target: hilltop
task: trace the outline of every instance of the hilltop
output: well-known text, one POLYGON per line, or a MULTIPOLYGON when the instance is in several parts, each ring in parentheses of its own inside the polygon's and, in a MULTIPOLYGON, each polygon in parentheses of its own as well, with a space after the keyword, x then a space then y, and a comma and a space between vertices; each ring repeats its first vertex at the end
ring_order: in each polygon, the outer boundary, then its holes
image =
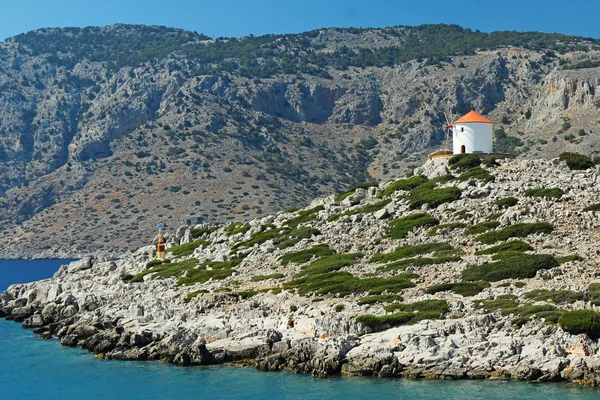
POLYGON ((16 36, 0 44, 0 206, 3 241, 0 247, 2 257, 81 256, 90 252, 112 255, 122 254, 151 241, 154 224, 161 219, 173 228, 192 223, 224 223, 239 219, 247 220, 293 206, 307 205, 312 198, 343 191, 357 183, 395 179, 420 165, 428 153, 445 147, 444 112, 455 116, 474 109, 495 121, 496 149, 526 158, 554 157, 564 150, 598 156, 599 90, 599 40, 555 34, 505 32, 483 33, 451 25, 400 26, 381 29, 323 29, 299 34, 236 38, 210 38, 201 34, 168 28, 133 25, 115 25, 106 27, 43 29, 16 36))
POLYGON ((597 248, 600 231, 598 186, 600 172, 591 160, 576 154, 563 154, 559 160, 494 160, 465 155, 431 161, 405 177, 382 184, 361 185, 343 193, 313 200, 306 208, 288 210, 246 222, 239 221, 225 226, 185 226, 170 238, 166 261, 153 259, 153 246, 142 247, 134 254, 115 261, 92 256, 62 267, 51 280, 11 286, 0 298, 0 315, 21 322, 43 337, 57 336, 64 346, 81 346, 108 359, 163 360, 188 366, 230 362, 270 370, 286 369, 322 376, 333 374, 425 377, 447 379, 511 378, 538 381, 566 380, 592 385, 599 385, 598 363, 600 328, 600 258, 597 248))

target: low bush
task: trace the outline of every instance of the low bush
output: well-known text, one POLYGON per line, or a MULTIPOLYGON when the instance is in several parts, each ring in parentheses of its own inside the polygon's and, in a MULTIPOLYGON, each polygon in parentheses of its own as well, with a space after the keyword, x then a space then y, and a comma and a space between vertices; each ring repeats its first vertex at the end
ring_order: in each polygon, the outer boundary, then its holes
POLYGON ((439 221, 427 213, 416 213, 389 222, 385 237, 398 239, 405 238, 409 232, 418 227, 425 227, 438 225, 439 221))
POLYGON ((441 230, 452 230, 464 228, 467 226, 465 223, 458 222, 454 222, 454 223, 441 224, 434 227, 428 232, 428 236, 433 236, 437 235, 437 232, 441 230))
POLYGON ((235 272, 234 268, 244 260, 240 258, 235 258, 230 260, 222 262, 213 261, 201 264, 199 267, 188 270, 186 274, 178 279, 177 284, 189 286, 198 283, 204 283, 211 279, 216 280, 222 280, 230 276, 235 272), (210 270, 206 268, 210 266, 210 270))
POLYGON ((196 239, 206 234, 209 234, 219 229, 221 227, 217 226, 213 226, 215 227, 201 228, 194 228, 190 230, 190 234, 192 238, 196 239))
POLYGON ((531 234, 540 233, 548 234, 553 231, 553 227, 550 223, 542 222, 540 223, 521 223, 508 226, 500 230, 491 231, 478 236, 475 239, 480 242, 486 244, 490 244, 501 241, 505 241, 512 237, 525 237, 531 234))
POLYGON ((238 296, 243 300, 247 299, 253 296, 258 294, 259 292, 255 290, 247 290, 249 291, 234 292, 234 294, 238 296))
POLYGON ((318 258, 332 255, 337 253, 326 244, 320 244, 308 249, 296 252, 283 255, 279 258, 280 263, 285 266, 290 263, 294 263, 301 264, 305 263, 309 261, 313 258, 318 258))
POLYGON ((344 310, 345 306, 342 304, 337 304, 335 307, 335 311, 338 312, 340 312, 344 310))
POLYGON ((432 177, 431 182, 432 182, 440 184, 444 184, 451 181, 455 179, 455 177, 451 174, 448 174, 433 178, 432 177))
POLYGON ((593 283, 588 285, 588 298, 591 303, 596 306, 600 305, 600 283, 593 283))
POLYGON ((514 240, 508 242, 487 248, 487 249, 476 251, 474 255, 482 255, 495 254, 501 252, 511 251, 516 252, 523 252, 533 250, 533 248, 527 243, 520 240, 514 240))
POLYGON ((264 275, 257 275, 252 277, 250 281, 257 282, 272 279, 280 279, 285 277, 285 275, 281 273, 272 273, 274 274, 264 275))
POLYGON ((336 202, 340 202, 354 193, 355 193, 356 190, 360 188, 365 189, 375 186, 379 185, 378 184, 377 182, 365 182, 367 183, 363 183, 356 185, 349 189, 337 195, 335 199, 336 202))
POLYGON ((297 216, 285 222, 284 224, 291 228, 297 228, 299 224, 309 222, 317 219, 318 212, 324 209, 324 205, 320 205, 307 210, 303 210, 299 212, 297 216))
POLYGON ((409 191, 429 181, 425 176, 420 175, 416 175, 406 179, 401 179, 394 182, 389 185, 380 192, 377 197, 381 198, 392 194, 397 191, 402 190, 409 191))
POLYGON ((486 170, 480 167, 475 167, 470 169, 469 169, 464 172, 459 176, 458 176, 457 180, 461 181, 465 181, 471 179, 475 179, 480 180, 486 182, 491 182, 495 181, 495 177, 486 170))
POLYGON ((120 277, 123 282, 128 283, 133 279, 134 275, 130 274, 122 274, 120 277))
POLYGON ((575 261, 584 261, 584 258, 576 254, 572 255, 569 255, 557 258, 559 264, 562 264, 575 261))
POLYGON ((450 168, 460 170, 458 171, 463 171, 480 166, 482 161, 479 155, 470 153, 463 154, 458 154, 450 158, 448 162, 450 168))
POLYGON ((467 297, 473 296, 479 293, 491 285, 487 282, 480 281, 478 282, 461 282, 444 284, 434 285, 429 287, 425 289, 425 292, 429 294, 434 294, 438 292, 447 291, 451 291, 457 294, 467 297))
POLYGON ((576 301, 585 299, 585 294, 580 292, 576 292, 567 290, 554 290, 538 289, 524 294, 525 297, 536 301, 551 301, 558 304, 563 303, 573 303, 576 301))
POLYGON ((391 304, 399 309, 407 310, 384 316, 363 315, 356 318, 356 322, 368 327, 375 331, 379 331, 385 328, 407 324, 413 324, 419 321, 427 319, 441 319, 448 311, 448 306, 446 302, 439 300, 429 300, 410 304, 391 304))
POLYGON ((585 212, 595 212, 600 211, 600 203, 596 203, 598 204, 593 204, 585 207, 583 210, 585 212))
POLYGON ((405 270, 408 266, 419 267, 446 263, 453 262, 457 262, 463 260, 457 256, 442 256, 438 257, 426 258, 427 257, 419 258, 411 258, 393 262, 378 268, 379 272, 380 271, 405 270))
POLYGON ((418 255, 447 250, 451 250, 454 248, 447 243, 441 242, 437 242, 433 243, 428 243, 410 246, 403 246, 390 253, 377 253, 372 256, 370 262, 376 262, 385 263, 405 258, 414 257, 418 255))
POLYGON ((250 230, 250 226, 245 224, 242 222, 238 222, 236 223, 235 223, 225 227, 224 230, 228 233, 229 237, 237 234, 244 233, 250 230))
POLYGON ((163 260, 162 260, 156 259, 158 260, 153 260, 149 261, 146 265, 146 269, 148 269, 154 267, 163 263, 163 260))
POLYGON ((410 303, 398 303, 390 304, 384 307, 385 312, 393 312, 397 311, 414 313, 417 312, 435 312, 441 315, 445 314, 449 311, 449 307, 446 301, 442 300, 433 299, 410 303))
POLYGON ((564 152, 559 155, 559 160, 566 162, 569 169, 574 170, 583 170, 591 168, 594 166, 594 162, 588 157, 584 155, 576 153, 564 152))
POLYGON ((566 331, 572 334, 577 334, 586 333, 591 339, 596 339, 600 338, 600 313, 590 310, 575 310, 565 312, 560 318, 558 322, 561 327, 566 331))
POLYGON ((185 244, 173 246, 166 250, 167 252, 172 254, 172 256, 176 258, 186 256, 192 254, 197 247, 201 246, 208 246, 211 242, 207 240, 200 239, 195 241, 185 244))
POLYGON ((518 199, 514 197, 507 197, 498 200, 493 203, 495 205, 499 207, 500 208, 506 208, 511 207, 517 204, 518 203, 518 199))
POLYGON ((414 209, 419 208, 425 204, 426 204, 430 207, 436 207, 442 204, 455 201, 459 199, 461 195, 461 190, 454 186, 446 188, 435 189, 428 185, 423 185, 410 191, 408 197, 410 209, 414 209))
POLYGON ((403 299, 401 295, 395 294, 388 294, 386 295, 375 295, 362 297, 358 302, 359 305, 369 304, 384 303, 390 303, 396 301, 402 301, 403 299))
POLYGON ((531 278, 535 276, 538 270, 554 268, 559 265, 557 260, 553 257, 548 255, 517 253, 517 255, 502 259, 498 261, 468 268, 462 272, 462 278, 467 281, 486 281, 491 282, 506 279, 522 279, 531 278))
POLYGON ((565 192, 559 188, 537 188, 535 189, 527 189, 524 193, 525 196, 530 197, 537 197, 556 198, 560 198, 565 192))
POLYGON ((492 229, 494 229, 500 226, 500 223, 496 221, 486 221, 470 226, 465 229, 464 233, 468 235, 479 234, 486 232, 492 229))
POLYGON ((183 301, 185 303, 189 303, 192 299, 196 297, 200 294, 204 294, 209 293, 208 290, 202 289, 194 291, 193 291, 187 294, 183 301))
POLYGON ((130 282, 142 282, 146 275, 153 274, 155 279, 161 278, 176 277, 181 275, 188 271, 193 270, 198 264, 198 260, 193 258, 177 262, 163 263, 134 275, 130 282))
POLYGON ((367 214, 372 213, 381 209, 391 202, 391 199, 386 199, 372 204, 368 204, 364 206, 355 209, 349 210, 343 213, 333 215, 327 218, 327 222, 332 222, 336 221, 342 217, 345 216, 355 215, 360 213, 367 214))

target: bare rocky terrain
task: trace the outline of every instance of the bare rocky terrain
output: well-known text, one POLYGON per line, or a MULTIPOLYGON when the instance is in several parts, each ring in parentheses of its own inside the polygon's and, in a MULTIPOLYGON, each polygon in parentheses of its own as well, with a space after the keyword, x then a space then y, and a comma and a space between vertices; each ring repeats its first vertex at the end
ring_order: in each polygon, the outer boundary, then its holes
POLYGON ((452 118, 475 108, 495 122, 497 150, 517 154, 524 159, 553 157, 564 151, 576 151, 592 156, 599 155, 598 41, 559 35, 527 34, 508 35, 505 39, 452 26, 395 27, 371 30, 329 28, 296 35, 212 39, 195 33, 160 27, 116 25, 102 28, 44 29, 13 37, 0 44, 0 219, 4 240, 0 246, 1 257, 73 257, 93 253, 109 256, 123 254, 152 241, 154 224, 161 220, 173 227, 186 223, 224 223, 239 219, 248 220, 294 206, 307 205, 313 197, 339 192, 359 182, 391 180, 422 164, 426 154, 447 147, 444 111, 452 118))
POLYGON ((589 385, 599 385, 600 290, 599 219, 599 169, 594 165, 568 164, 559 160, 486 160, 480 167, 478 157, 436 159, 417 168, 414 175, 313 200, 307 207, 223 226, 185 225, 170 232, 166 261, 155 260, 153 246, 141 247, 131 255, 115 260, 90 256, 60 268, 53 278, 33 283, 13 285, 0 296, 0 316, 17 321, 45 338, 58 337, 63 345, 83 347, 108 359, 161 360, 185 365, 233 363, 269 370, 286 369, 322 376, 334 374, 423 377, 445 379, 505 378, 536 381, 571 381, 589 385))

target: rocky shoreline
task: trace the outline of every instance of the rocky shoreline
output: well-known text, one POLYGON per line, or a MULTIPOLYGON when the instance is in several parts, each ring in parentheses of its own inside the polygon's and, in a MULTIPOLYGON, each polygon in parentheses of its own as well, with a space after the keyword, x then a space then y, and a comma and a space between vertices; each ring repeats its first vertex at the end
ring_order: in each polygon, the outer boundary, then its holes
MULTIPOLYGON (((409 210, 404 189, 399 189, 379 211, 364 207, 379 203, 387 185, 358 189, 344 198, 334 196, 315 200, 308 208, 222 228, 182 227, 170 237, 170 263, 155 263, 151 245, 118 260, 88 256, 64 266, 49 280, 13 285, 0 295, 0 317, 15 321, 44 338, 57 338, 65 346, 80 346, 104 358, 122 360, 157 360, 184 365, 235 363, 269 371, 283 369, 325 377, 333 374, 444 379, 512 379, 534 381, 567 381, 600 386, 600 346, 587 333, 573 334, 552 319, 548 311, 596 310, 589 284, 600 279, 597 237, 600 221, 596 214, 580 211, 598 196, 596 186, 600 176, 596 167, 576 173, 557 161, 504 160, 500 166, 489 168, 496 181, 469 180, 436 185, 461 188, 460 198, 434 207, 426 205, 415 211, 409 210), (549 220, 555 228, 551 234, 533 233, 524 238, 533 249, 558 257, 576 252, 580 257, 541 269, 530 278, 492 280, 479 292, 463 296, 449 290, 433 292, 431 286, 456 282, 464 271, 494 259, 478 253, 487 248, 465 232, 452 234, 442 232, 447 247, 461 256, 430 264, 416 263, 433 257, 410 258, 408 267, 395 270, 377 260, 392 253, 398 245, 413 249, 424 243, 440 245, 430 228, 416 227, 402 240, 384 236, 391 219, 426 211, 448 226, 464 208, 472 213, 465 225, 476 225, 497 213, 497 229, 529 221, 549 220), (301 261, 285 262, 285 255, 296 257, 325 244, 339 255, 356 254, 357 264, 347 263, 337 269, 356 286, 374 279, 393 280, 404 276, 411 281, 400 292, 387 289, 377 294, 379 301, 366 302, 366 291, 295 287, 318 256, 301 261), (379 327, 356 318, 360 316, 385 317, 390 310, 430 301, 445 303, 444 312, 404 324, 384 320, 379 327), (305 226, 319 230, 284 247, 276 236, 260 242, 259 235, 293 225, 299 229, 305 226), (528 198, 520 192, 535 186, 562 187, 566 194, 561 200, 528 198), (573 301, 527 300, 540 290, 582 293, 573 301), (487 303, 507 299, 519 306, 512 311, 489 309, 487 303), (520 204, 503 209, 491 205, 508 194, 517 196, 520 204), (520 310, 531 306, 544 307, 524 318, 520 310), (298 218, 317 208, 313 219, 298 218)), ((417 171, 432 180, 449 172, 447 165, 431 163, 417 171)), ((286 229, 282 240, 297 239, 286 229)), ((424 311, 416 309, 402 316, 421 315, 424 311)))

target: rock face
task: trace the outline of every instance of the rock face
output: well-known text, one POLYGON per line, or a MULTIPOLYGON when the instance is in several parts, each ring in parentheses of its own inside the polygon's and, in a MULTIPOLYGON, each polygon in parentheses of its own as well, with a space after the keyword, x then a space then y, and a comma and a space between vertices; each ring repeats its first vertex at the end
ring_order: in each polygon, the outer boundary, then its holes
POLYGON ((473 108, 485 114, 509 137, 497 141, 498 150, 521 154, 525 158, 555 156, 565 150, 597 155, 600 147, 597 123, 599 116, 598 67, 564 71, 565 66, 597 58, 594 42, 573 38, 535 50, 503 46, 438 62, 429 58, 394 62, 394 55, 376 61, 369 56, 371 50, 395 49, 418 36, 425 42, 430 39, 427 29, 400 27, 361 31, 329 29, 287 36, 214 40, 195 33, 160 27, 116 25, 98 28, 74 29, 44 29, 14 37, 0 44, 0 215, 3 236, 12 238, 0 245, 2 257, 79 257, 89 253, 117 256, 146 243, 158 218, 174 227, 194 223, 223 223, 233 218, 249 219, 303 203, 362 181, 394 179, 420 163, 428 153, 447 146, 444 111, 452 118, 473 108), (328 56, 339 53, 347 56, 329 61, 328 56))
MULTIPOLYGON (((410 210, 410 193, 403 189, 391 192, 387 189, 396 182, 354 191, 337 202, 333 196, 314 200, 308 208, 223 227, 181 227, 170 241, 169 263, 152 264, 152 246, 115 261, 93 255, 61 267, 51 280, 14 285, 0 295, 0 316, 19 322, 44 338, 57 337, 64 346, 80 346, 111 360, 162 360, 183 365, 234 363, 269 371, 287 369, 319 376, 334 374, 421 377, 443 379, 506 378, 537 381, 571 381, 589 385, 600 385, 598 341, 584 334, 571 334, 541 311, 524 316, 519 312, 526 307, 563 312, 579 309, 595 309, 589 284, 600 280, 597 232, 600 228, 598 214, 581 210, 597 201, 598 168, 573 172, 556 159, 528 161, 500 160, 500 165, 485 169, 494 179, 441 180, 436 189, 459 187, 461 197, 435 206, 429 203, 416 210, 410 210), (470 297, 446 290, 431 292, 433 285, 458 282, 464 269, 494 261, 476 251, 487 248, 467 228, 495 220, 499 223, 487 229, 501 230, 519 223, 548 222, 555 228, 551 233, 533 233, 522 238, 533 248, 527 251, 560 257, 577 254, 555 267, 541 270, 527 278, 494 280, 470 297), (346 278, 391 280, 402 276, 402 271, 377 260, 401 246, 440 245, 456 256, 431 264, 417 262, 441 256, 433 254, 406 259, 410 282, 401 292, 384 290, 379 300, 368 301, 367 290, 316 286, 304 292, 297 282, 305 278, 316 258, 298 258, 303 252, 321 246, 358 260, 332 268, 346 278), (379 327, 356 319, 361 315, 383 316, 401 306, 434 300, 446 304, 448 309, 411 324, 384 322, 379 327), (425 211, 447 227, 410 229, 403 238, 388 237, 391 221, 425 211), (574 301, 530 299, 541 290, 569 290, 574 301), (526 196, 525 190, 534 188, 560 188, 565 194, 559 198, 526 196), (486 301, 516 301, 511 312, 487 310, 486 301), (288 226, 313 229, 311 236, 284 243, 295 238, 288 226), (493 203, 510 196, 517 202, 503 209, 493 203), (172 247, 180 244, 197 246, 184 255, 174 256, 187 247, 172 247), (211 278, 192 280, 204 273, 211 278), (284 262, 285 254, 297 261, 284 262)), ((416 169, 433 182, 451 171, 442 159, 416 169)))

